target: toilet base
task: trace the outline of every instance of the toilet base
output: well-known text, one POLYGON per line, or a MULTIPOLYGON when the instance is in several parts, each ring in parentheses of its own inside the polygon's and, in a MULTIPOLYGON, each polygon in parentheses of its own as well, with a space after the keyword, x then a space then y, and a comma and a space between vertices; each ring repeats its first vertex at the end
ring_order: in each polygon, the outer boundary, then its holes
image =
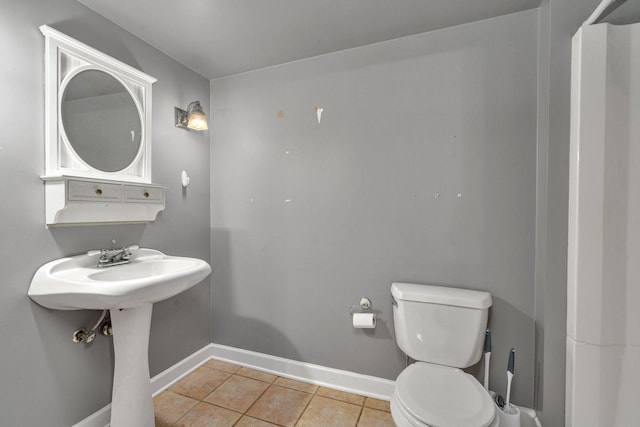
MULTIPOLYGON (((391 415, 397 427, 430 427, 429 425, 422 422, 410 414, 398 400, 395 391, 390 401, 391 415)), ((497 413, 493 421, 488 427, 500 427, 500 421, 497 413)))

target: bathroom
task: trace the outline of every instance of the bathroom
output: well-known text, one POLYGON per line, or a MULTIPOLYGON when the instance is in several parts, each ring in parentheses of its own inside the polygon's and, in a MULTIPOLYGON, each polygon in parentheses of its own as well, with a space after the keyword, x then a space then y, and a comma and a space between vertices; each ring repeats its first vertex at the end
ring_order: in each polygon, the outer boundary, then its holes
MULTIPOLYGON (((393 381, 405 366, 405 358, 394 341, 390 286, 394 281, 441 284, 491 292, 493 300, 489 323, 493 336, 491 388, 504 393, 508 349, 517 348, 512 401, 535 410, 543 426, 565 426, 567 270, 571 64, 571 38, 600 0, 522 0, 469 19, 461 6, 452 22, 432 23, 431 29, 330 53, 309 55, 250 71, 212 76, 198 73, 94 11, 100 2, 87 0, 3 1, 0 7, 0 50, 4 55, 1 84, 3 125, 0 131, 0 166, 8 180, 2 183, 4 231, 2 265, 4 282, 0 289, 1 378, 6 386, 0 393, 0 426, 73 426, 110 403, 114 344, 102 335, 89 345, 72 343, 72 332, 95 321, 99 313, 93 310, 65 311, 43 309, 26 296, 37 267, 55 259, 115 245, 135 245, 208 261, 213 271, 202 283, 170 299, 154 304, 149 346, 149 371, 154 377, 212 344, 240 349, 393 381), (147 224, 99 225, 44 228, 45 200, 42 179, 45 158, 44 39, 38 28, 44 23, 158 79, 152 88, 153 182, 167 187, 166 208, 147 224), (198 99, 209 119, 209 131, 189 132, 174 127, 174 107, 183 107, 198 99), (374 331, 353 330, 348 310, 363 297, 370 297, 378 316, 374 331), (181 171, 189 173, 189 186, 182 187, 181 171)), ((149 10, 150 1, 131 6, 130 32, 143 31, 171 9, 196 19, 198 1, 149 10)), ((630 0, 610 15, 605 22, 622 24, 640 21, 640 5, 630 0)), ((322 41, 323 32, 309 34, 301 24, 286 34, 322 41)), ((225 63, 202 45, 203 62, 225 63)), ((171 36, 199 39, 196 30, 171 36)), ((280 14, 287 14, 287 2, 276 2, 280 14)), ((481 376, 482 363, 469 371, 481 376)))

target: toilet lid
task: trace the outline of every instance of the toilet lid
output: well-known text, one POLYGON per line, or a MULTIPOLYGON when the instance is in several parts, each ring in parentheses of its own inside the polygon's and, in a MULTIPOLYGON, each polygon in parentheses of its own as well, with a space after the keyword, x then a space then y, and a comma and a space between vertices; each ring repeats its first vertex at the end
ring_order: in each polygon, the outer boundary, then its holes
POLYGON ((425 363, 417 362, 406 368, 399 376, 396 381, 396 395, 400 403, 415 417, 429 426, 438 427, 486 427, 490 425, 496 415, 493 403, 488 393, 475 378, 459 369, 425 363))

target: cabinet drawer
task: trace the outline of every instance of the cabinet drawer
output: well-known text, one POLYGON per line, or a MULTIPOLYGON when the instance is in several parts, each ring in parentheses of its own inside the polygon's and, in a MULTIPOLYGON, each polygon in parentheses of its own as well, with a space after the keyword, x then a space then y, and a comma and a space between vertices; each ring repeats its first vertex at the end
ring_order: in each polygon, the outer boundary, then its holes
POLYGON ((134 203, 164 203, 164 188, 151 187, 135 186, 125 186, 125 202, 134 203))
POLYGON ((103 183, 68 180, 68 200, 73 201, 119 201, 121 198, 120 190, 121 186, 116 184, 107 184, 103 183))

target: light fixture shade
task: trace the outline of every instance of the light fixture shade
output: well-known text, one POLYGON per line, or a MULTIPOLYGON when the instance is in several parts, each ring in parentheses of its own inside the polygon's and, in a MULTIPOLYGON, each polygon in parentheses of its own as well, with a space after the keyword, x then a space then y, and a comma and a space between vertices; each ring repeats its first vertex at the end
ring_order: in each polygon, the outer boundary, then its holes
POLYGON ((208 130, 206 115, 203 111, 199 101, 194 101, 187 107, 186 111, 177 107, 175 108, 176 118, 176 127, 186 128, 198 131, 208 130))
POLYGON ((187 127, 194 130, 207 130, 208 126, 205 113, 201 111, 195 111, 189 114, 187 127))

